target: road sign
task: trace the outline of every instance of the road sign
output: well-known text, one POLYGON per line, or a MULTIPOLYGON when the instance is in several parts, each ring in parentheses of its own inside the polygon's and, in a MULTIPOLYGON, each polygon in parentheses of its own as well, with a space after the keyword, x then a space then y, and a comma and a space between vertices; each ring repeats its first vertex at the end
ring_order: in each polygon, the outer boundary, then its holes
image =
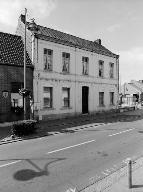
POLYGON ((8 91, 7 90, 3 90, 2 92, 2 96, 3 98, 7 98, 8 96, 8 91))

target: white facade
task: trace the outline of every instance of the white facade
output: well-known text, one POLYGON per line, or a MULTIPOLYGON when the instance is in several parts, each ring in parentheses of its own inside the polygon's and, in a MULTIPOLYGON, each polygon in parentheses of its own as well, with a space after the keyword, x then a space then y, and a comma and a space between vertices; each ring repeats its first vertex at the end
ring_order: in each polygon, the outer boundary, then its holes
POLYGON ((34 41, 34 60, 33 62, 35 66, 34 75, 34 79, 33 83, 34 87, 34 107, 40 119, 63 116, 68 115, 82 114, 83 111, 82 106, 82 87, 87 86, 89 91, 88 92, 88 112, 91 113, 98 111, 108 110, 117 108, 118 96, 118 65, 119 63, 117 58, 115 58, 95 53, 76 48, 63 45, 35 38, 34 41), (48 49, 53 50, 53 71, 44 71, 44 48, 48 49), (44 96, 43 87, 53 87, 52 102, 52 108, 44 108, 44 96), (70 59, 69 74, 62 73, 62 55, 63 51, 70 54, 70 59), (63 107, 62 102, 62 87, 66 87, 70 89, 70 107, 63 107), (89 75, 82 75, 82 57, 89 57, 89 75), (104 73, 103 78, 99 77, 99 60, 104 61, 104 73), (99 92, 104 92, 104 106, 99 106, 99 92), (109 65, 110 63, 114 63, 114 77, 111 79, 109 75, 110 68, 109 65), (114 92, 114 101, 113 105, 110 104, 110 92, 114 92))
MULTIPOLYGON (((34 114, 39 117, 40 120, 48 118, 54 118, 85 113, 93 113, 99 111, 104 111, 114 109, 116 109, 118 105, 119 95, 119 56, 102 47, 100 39, 98 42, 93 42, 85 40, 54 30, 40 26, 38 25, 39 31, 33 33, 29 30, 27 30, 27 50, 32 60, 34 67, 33 87, 34 107, 34 114), (44 63, 47 59, 44 59, 44 53, 52 54, 52 66, 49 71, 44 69, 45 68, 44 63), (65 64, 69 59, 69 73, 62 72, 63 66, 63 52, 66 59, 65 64), (99 70, 99 63, 103 64, 103 70, 99 70), (83 68, 83 61, 84 63, 84 71, 83 68), (111 71, 111 66, 113 67, 111 71)), ((16 33, 24 38, 24 17, 22 14, 19 19, 18 25, 16 33)))

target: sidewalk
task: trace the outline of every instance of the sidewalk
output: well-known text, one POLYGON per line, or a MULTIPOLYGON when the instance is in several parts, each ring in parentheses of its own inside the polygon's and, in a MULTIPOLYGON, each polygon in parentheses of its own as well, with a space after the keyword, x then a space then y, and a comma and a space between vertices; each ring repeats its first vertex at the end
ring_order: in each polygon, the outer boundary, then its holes
POLYGON ((132 159, 132 168, 132 186, 133 187, 129 188, 129 169, 127 163, 122 164, 122 166, 108 175, 100 179, 100 178, 94 181, 90 184, 80 189, 78 186, 77 190, 79 192, 143 192, 143 156, 141 156, 137 158, 134 160, 132 159))
POLYGON ((138 161, 140 161, 140 165, 134 170, 133 169, 132 176, 132 188, 129 189, 128 182, 128 175, 123 176, 125 177, 120 178, 120 180, 115 183, 108 188, 103 191, 106 192, 143 192, 143 159, 139 159, 138 161))
MULTIPOLYGON (((139 119, 143 119, 143 111, 142 109, 138 109, 138 110, 129 111, 118 113, 114 112, 110 112, 100 113, 88 115, 82 115, 75 117, 71 117, 60 119, 43 121, 39 122, 39 128, 38 128, 36 133, 32 135, 24 137, 24 138, 21 139, 28 139, 40 137, 53 135, 61 133, 73 133, 77 130, 75 129, 83 126, 81 125, 85 125, 94 123, 100 125, 98 124, 103 124, 117 122, 121 122, 134 121, 139 119)), ((0 141, 5 140, 3 141, 12 140, 11 135, 11 127, 13 123, 13 122, 9 123, 0 123, 0 141)), ((22 138, 17 138, 20 139, 22 138)))

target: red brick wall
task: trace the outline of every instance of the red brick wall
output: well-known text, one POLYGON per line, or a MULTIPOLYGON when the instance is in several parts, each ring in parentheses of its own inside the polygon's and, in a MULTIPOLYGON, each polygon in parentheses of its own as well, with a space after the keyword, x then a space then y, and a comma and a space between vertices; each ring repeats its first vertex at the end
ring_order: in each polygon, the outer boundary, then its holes
MULTIPOLYGON (((0 64, 0 121, 3 121, 6 117, 6 120, 8 115, 9 117, 9 113, 11 112, 11 83, 14 82, 24 82, 24 70, 22 66, 6 65, 4 65, 0 64), (9 93, 7 98, 3 98, 2 96, 2 92, 3 90, 7 90, 8 92, 9 93)), ((31 67, 27 67, 26 72, 26 88, 33 92, 33 68, 31 67)), ((8 120, 12 120, 10 119, 8 119, 8 120)), ((9 118, 11 118, 10 116, 9 118)))

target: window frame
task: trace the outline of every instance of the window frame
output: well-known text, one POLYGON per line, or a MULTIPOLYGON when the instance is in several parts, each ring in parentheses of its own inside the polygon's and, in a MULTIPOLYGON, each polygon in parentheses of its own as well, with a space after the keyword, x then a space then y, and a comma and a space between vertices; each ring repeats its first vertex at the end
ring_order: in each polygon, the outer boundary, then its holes
POLYGON ((51 87, 43 86, 43 106, 44 109, 49 109, 53 108, 53 87, 51 87), (49 101, 50 105, 48 106, 49 105, 45 105, 45 99, 49 99, 49 101), (48 91, 44 90, 46 88, 47 88, 51 91, 48 91), (49 95, 50 93, 50 97, 49 97, 45 95, 49 95))
POLYGON ((115 102, 114 99, 114 92, 110 92, 109 95, 110 93, 110 105, 115 105, 114 102, 115 102))
POLYGON ((99 106, 105 106, 104 103, 104 92, 99 92, 99 106))
POLYGON ((89 57, 82 56, 82 75, 89 75, 89 57))
POLYGON ((70 73, 70 53, 64 52, 62 52, 62 72, 65 73, 70 73))
POLYGON ((65 108, 70 108, 70 88, 68 87, 62 87, 62 107, 65 108), (63 97, 63 91, 64 91, 67 90, 67 93, 68 97, 63 97), (66 101, 68 103, 69 104, 65 105, 66 101))
POLYGON ((98 76, 101 78, 105 77, 104 76, 104 61, 103 60, 99 60, 99 69, 98 76), (100 67, 101 66, 103 67, 100 67))
POLYGON ((109 63, 109 69, 110 67, 109 71, 109 75, 110 79, 113 79, 114 77, 114 63, 109 63))
POLYGON ((43 58, 44 66, 44 71, 53 71, 53 50, 51 49, 44 48, 44 52, 43 54, 44 60, 43 58), (45 60, 45 56, 46 58, 46 63, 45 60), (47 52, 46 54, 45 52, 46 50, 47 52), (50 53, 51 52, 51 54, 47 54, 50 53))

